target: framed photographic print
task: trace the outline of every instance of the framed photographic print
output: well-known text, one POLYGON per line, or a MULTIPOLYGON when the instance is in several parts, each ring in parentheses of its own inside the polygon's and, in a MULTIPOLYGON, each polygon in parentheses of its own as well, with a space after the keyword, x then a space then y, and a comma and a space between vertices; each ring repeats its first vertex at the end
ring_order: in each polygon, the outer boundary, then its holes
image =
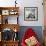
POLYGON ((2 15, 9 15, 9 10, 2 10, 2 15))
POLYGON ((24 7, 24 20, 29 21, 37 21, 38 19, 38 8, 36 7, 24 7))
POLYGON ((16 15, 18 12, 17 11, 13 9, 14 10, 10 10, 9 13, 11 15, 16 15))

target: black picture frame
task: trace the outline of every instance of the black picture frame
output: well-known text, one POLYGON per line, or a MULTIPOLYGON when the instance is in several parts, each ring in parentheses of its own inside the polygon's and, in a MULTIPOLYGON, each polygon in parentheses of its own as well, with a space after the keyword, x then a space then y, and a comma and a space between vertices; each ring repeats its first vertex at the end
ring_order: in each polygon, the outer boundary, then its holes
POLYGON ((24 7, 24 21, 38 21, 38 7, 24 7))

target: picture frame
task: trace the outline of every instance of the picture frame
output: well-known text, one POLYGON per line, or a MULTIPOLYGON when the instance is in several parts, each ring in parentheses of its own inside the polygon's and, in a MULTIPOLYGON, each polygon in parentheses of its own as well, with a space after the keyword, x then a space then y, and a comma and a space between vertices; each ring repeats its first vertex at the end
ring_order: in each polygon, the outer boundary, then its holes
POLYGON ((24 7, 24 20, 27 21, 37 21, 38 19, 38 7, 24 7))
POLYGON ((18 12, 14 10, 10 10, 9 13, 11 15, 16 15, 18 12))
POLYGON ((9 15, 9 10, 2 10, 2 15, 9 15))

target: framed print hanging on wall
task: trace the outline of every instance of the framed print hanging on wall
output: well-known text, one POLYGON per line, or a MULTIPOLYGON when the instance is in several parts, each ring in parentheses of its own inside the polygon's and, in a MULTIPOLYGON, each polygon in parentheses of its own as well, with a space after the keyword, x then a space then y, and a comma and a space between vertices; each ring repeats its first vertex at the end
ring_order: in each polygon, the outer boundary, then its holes
POLYGON ((38 19, 38 8, 36 7, 24 7, 24 20, 27 21, 37 21, 38 19))

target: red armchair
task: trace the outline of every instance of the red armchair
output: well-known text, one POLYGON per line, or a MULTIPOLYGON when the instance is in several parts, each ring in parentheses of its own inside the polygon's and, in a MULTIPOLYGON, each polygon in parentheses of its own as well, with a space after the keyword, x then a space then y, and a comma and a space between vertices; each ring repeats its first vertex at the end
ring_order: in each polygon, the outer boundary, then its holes
MULTIPOLYGON (((21 46, 41 46, 40 42, 39 42, 36 37, 37 37, 36 33, 33 30, 32 28, 27 29, 27 31, 25 33, 24 37, 22 38, 21 46), (27 45, 28 43, 31 44, 31 42, 28 42, 28 41, 31 41, 32 39, 36 39, 36 40, 34 40, 37 43, 35 45, 27 45), (29 40, 29 39, 31 39, 29 40), (25 41, 26 41, 26 42, 25 41)), ((33 41, 32 42, 33 42, 33 41)), ((33 43, 32 43, 33 44, 33 43)))

